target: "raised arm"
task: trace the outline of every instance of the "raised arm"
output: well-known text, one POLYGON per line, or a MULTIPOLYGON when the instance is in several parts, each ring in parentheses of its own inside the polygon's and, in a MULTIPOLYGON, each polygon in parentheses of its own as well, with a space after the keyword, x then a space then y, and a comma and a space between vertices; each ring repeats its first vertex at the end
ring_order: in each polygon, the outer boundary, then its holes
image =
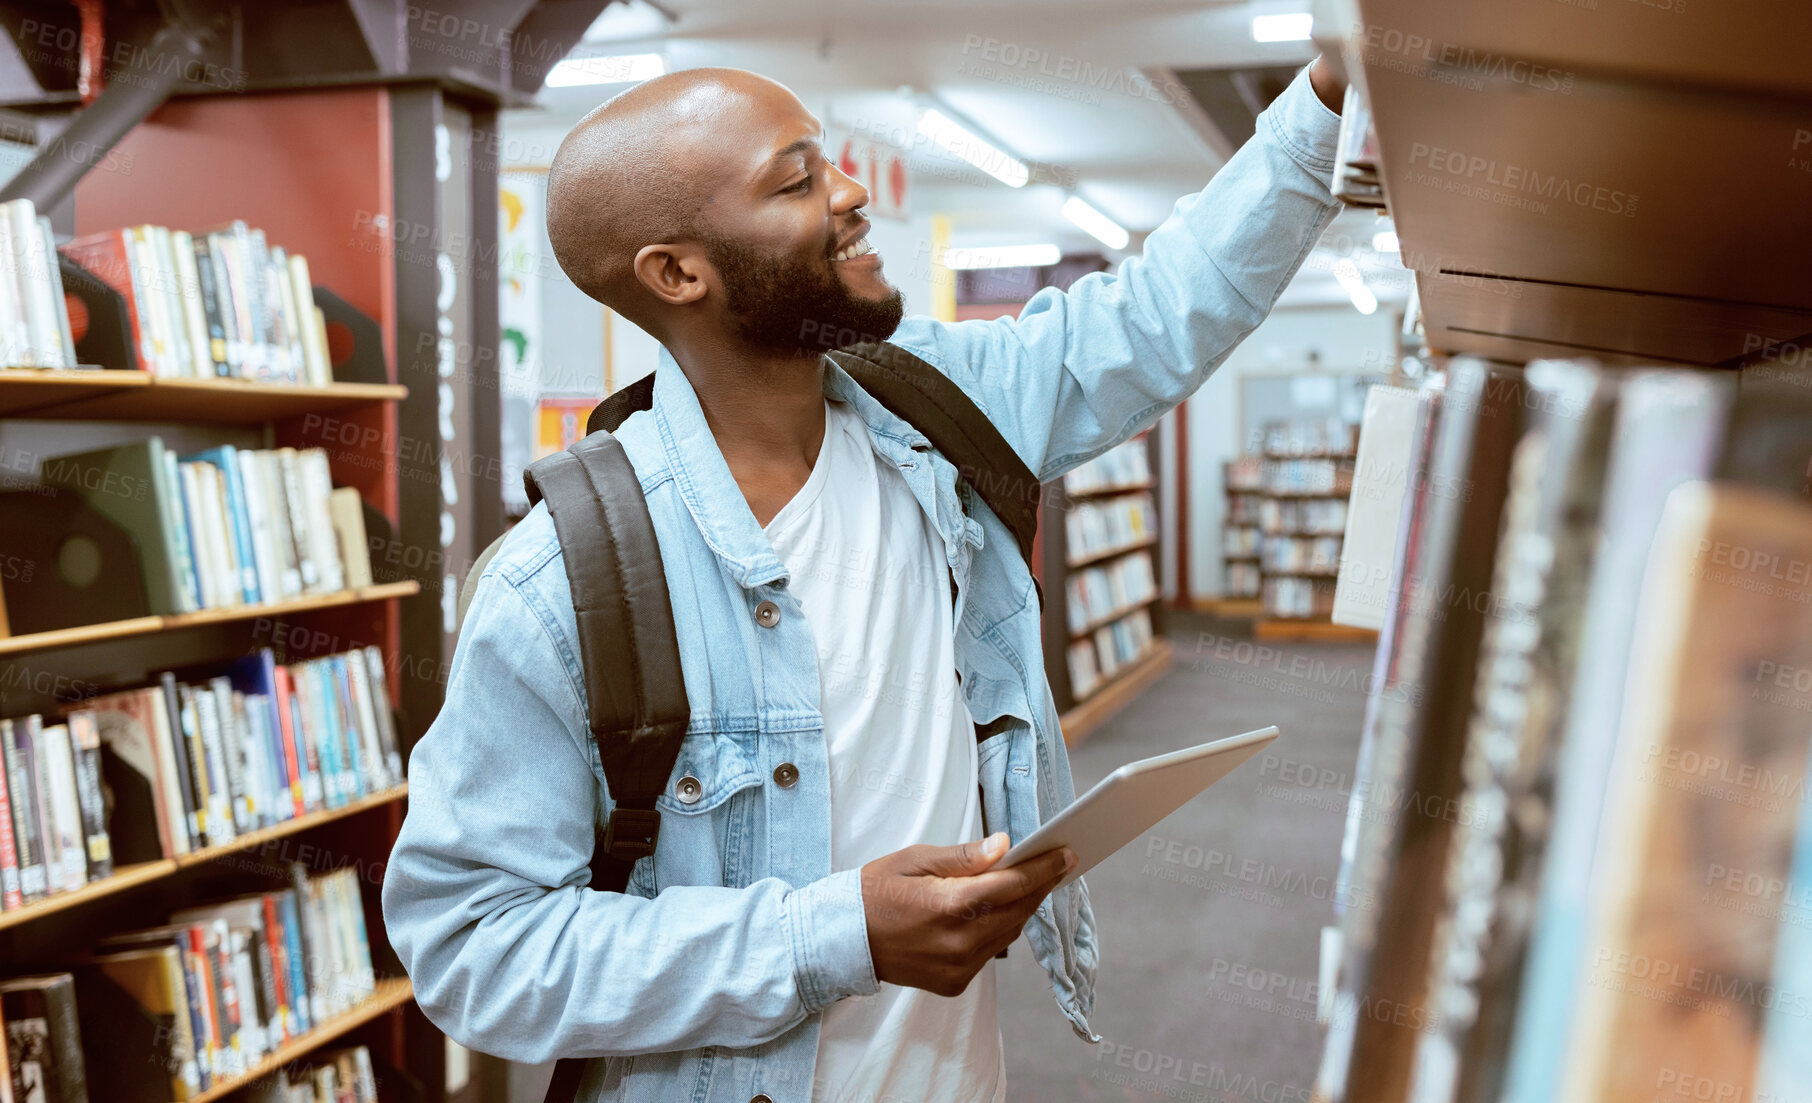
POLYGON ((1262 321, 1338 209, 1329 189, 1339 118, 1319 100, 1306 69, 1258 119, 1255 134, 1198 194, 1181 199, 1166 222, 1148 237, 1142 255, 1125 260, 1118 275, 1090 274, 1063 293, 1050 288, 1033 297, 1017 319, 948 324, 921 317, 908 318, 891 340, 944 370, 973 396, 1039 477, 1048 480, 1132 435, 1193 393, 1244 337, 1262 321))
POLYGON ((584 888, 603 791, 580 697, 535 601, 494 570, 482 579, 465 625, 440 715, 411 755, 409 811, 388 867, 382 896, 386 925, 426 1016, 455 1040, 493 1055, 525 1062, 680 1050, 709 1045, 744 1047, 769 1041, 836 999, 875 992, 858 869, 797 888, 772 877, 743 888, 671 887, 653 900, 584 888))

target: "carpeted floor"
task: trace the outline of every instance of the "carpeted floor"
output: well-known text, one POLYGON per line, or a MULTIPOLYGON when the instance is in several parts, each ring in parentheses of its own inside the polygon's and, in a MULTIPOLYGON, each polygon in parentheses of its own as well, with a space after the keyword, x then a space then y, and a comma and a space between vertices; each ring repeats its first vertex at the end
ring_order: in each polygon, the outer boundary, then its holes
POLYGON ((1093 1047, 1076 1036, 1053 1002, 1049 986, 1022 941, 999 967, 1002 1028, 1012 1103, 1162 1099, 1308 1102, 1323 1037, 1315 1018, 1320 929, 1333 920, 1332 886, 1374 649, 1371 645, 1294 643, 1257 645, 1207 617, 1171 616, 1178 661, 1167 676, 1070 754, 1077 790, 1081 793, 1123 762, 1272 724, 1282 729, 1275 744, 1088 876, 1100 936, 1101 958, 1093 1027, 1105 1040, 1093 1047))

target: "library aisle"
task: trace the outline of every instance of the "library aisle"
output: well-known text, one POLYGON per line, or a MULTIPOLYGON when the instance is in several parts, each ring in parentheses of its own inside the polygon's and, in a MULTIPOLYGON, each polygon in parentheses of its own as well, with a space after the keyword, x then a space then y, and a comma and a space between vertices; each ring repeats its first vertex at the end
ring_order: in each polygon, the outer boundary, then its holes
POLYGON ((259 0, 0 2, 0 1103, 1812 1103, 1812 16, 1808 0, 1119 0, 259 0))

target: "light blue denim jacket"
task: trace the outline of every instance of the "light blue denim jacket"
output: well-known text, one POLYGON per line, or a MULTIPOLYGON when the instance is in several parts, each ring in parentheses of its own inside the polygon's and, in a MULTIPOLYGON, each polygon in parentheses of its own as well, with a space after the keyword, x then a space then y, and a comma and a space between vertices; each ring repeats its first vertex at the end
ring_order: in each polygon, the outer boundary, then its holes
MULTIPOLYGON (((651 409, 628 418, 617 433, 646 494, 671 594, 692 717, 673 776, 698 778, 703 793, 688 804, 664 794, 658 853, 638 863, 626 895, 587 891, 594 832, 612 808, 588 725, 574 614, 553 522, 540 504, 518 525, 481 577, 453 659, 444 708, 411 755, 409 809, 383 884, 385 924, 427 1017, 463 1045, 517 1061, 594 1056, 580 1099, 665 1103, 809 1103, 822 1009, 836 1000, 875 992, 858 870, 830 872, 829 772, 813 643, 786 573, 723 461, 685 375, 663 355, 651 409), (780 607, 778 624, 758 626, 754 609, 765 600, 780 607), (772 780, 783 762, 799 770, 789 788, 772 780)), ((1258 122, 1256 137, 1148 238, 1142 258, 1033 297, 1017 320, 949 324, 909 317, 892 339, 945 372, 968 392, 1040 478, 1048 480, 1134 434, 1188 396, 1266 314, 1336 211, 1328 187, 1338 123, 1300 76, 1258 122)), ((1075 798, 1065 747, 1043 669, 1038 596, 1010 533, 916 430, 879 406, 827 360, 826 395, 855 405, 878 455, 896 464, 941 535, 956 589, 956 661, 973 721, 999 729, 978 748, 985 826, 1021 839, 1075 798)), ((1074 1030, 1088 1038, 1098 946, 1085 887, 1079 882, 1045 901, 1024 932, 1074 1030)))

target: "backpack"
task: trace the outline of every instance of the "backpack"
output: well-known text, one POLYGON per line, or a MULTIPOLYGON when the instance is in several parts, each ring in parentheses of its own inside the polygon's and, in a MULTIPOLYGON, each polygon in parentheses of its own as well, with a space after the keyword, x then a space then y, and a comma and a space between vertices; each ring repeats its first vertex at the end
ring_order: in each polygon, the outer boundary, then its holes
MULTIPOLYGON (((530 504, 545 500, 555 526, 574 603, 588 705, 588 722, 615 807, 594 845, 591 889, 624 892, 636 860, 655 854, 661 822, 655 799, 666 790, 690 716, 671 605, 655 533, 637 477, 619 442, 610 434, 634 412, 652 408, 653 373, 604 399, 588 418, 586 438, 529 466, 523 476, 530 504)), ((949 378, 915 355, 889 343, 865 343, 828 354, 867 394, 924 434, 1014 535, 1022 557, 1031 565, 1041 492, 1036 477, 971 399, 949 378)), ((568 1058, 558 1061, 546 1103, 574 1101, 587 1059, 568 1058)), ((505 538, 497 538, 476 558, 458 597, 457 618, 462 623, 477 581, 505 538)))

